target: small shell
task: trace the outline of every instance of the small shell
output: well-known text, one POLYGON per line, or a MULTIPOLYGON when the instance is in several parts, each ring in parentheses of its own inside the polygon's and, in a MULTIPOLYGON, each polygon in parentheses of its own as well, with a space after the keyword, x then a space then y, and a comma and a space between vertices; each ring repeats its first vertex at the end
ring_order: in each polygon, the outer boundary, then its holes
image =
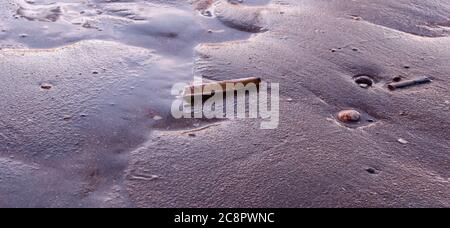
POLYGON ((356 122, 360 120, 361 119, 361 115, 358 111, 352 110, 345 110, 338 113, 338 119, 343 122, 356 122))

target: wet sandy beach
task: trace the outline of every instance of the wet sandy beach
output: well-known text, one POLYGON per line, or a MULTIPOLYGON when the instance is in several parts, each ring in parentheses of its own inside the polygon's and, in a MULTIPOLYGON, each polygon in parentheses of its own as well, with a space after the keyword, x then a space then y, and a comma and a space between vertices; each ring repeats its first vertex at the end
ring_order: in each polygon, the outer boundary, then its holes
POLYGON ((0 178, 0 207, 450 207, 450 1, 389 0, 191 0, 5 0, 0 2, 0 178), (170 106, 174 98, 169 91, 176 82, 190 83, 196 76, 211 80, 226 80, 252 76, 261 77, 265 82, 280 83, 280 126, 273 130, 260 130, 260 119, 177 119, 171 117, 170 106), (345 109, 356 109, 371 120, 355 126, 347 126, 336 119, 336 114, 345 109), (425 76, 431 78, 432 83, 391 91, 386 85, 394 80, 407 80, 425 76), (364 89, 354 81, 359 76, 369 77, 371 85, 364 89))

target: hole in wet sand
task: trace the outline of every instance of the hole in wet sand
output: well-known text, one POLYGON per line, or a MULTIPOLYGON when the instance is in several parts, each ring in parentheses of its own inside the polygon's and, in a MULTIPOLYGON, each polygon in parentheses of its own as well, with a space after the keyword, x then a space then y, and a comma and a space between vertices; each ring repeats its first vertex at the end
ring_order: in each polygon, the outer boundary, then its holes
POLYGON ((213 17, 214 16, 212 11, 208 10, 204 10, 200 12, 201 15, 205 17, 213 17))
POLYGON ((374 85, 374 81, 371 76, 365 75, 359 75, 354 77, 354 82, 362 88, 368 88, 373 86, 374 85))
POLYGON ((367 168, 366 171, 367 172, 372 175, 378 174, 378 171, 376 169, 372 168, 367 168))

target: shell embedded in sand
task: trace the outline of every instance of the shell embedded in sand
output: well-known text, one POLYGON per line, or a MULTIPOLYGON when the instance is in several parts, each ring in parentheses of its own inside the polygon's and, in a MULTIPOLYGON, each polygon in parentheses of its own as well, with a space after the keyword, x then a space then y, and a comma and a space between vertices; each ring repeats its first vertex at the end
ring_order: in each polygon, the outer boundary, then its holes
POLYGON ((399 141, 398 142, 402 144, 406 144, 410 143, 406 140, 402 138, 401 138, 397 140, 399 141))
POLYGON ((361 115, 360 112, 353 110, 345 110, 338 113, 338 119, 343 122, 356 122, 360 120, 361 119, 361 115))

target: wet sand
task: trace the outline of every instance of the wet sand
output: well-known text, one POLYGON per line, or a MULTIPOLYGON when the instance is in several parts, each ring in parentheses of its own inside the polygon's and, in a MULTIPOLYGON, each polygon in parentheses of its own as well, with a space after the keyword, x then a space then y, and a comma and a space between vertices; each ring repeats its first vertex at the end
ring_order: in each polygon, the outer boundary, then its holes
POLYGON ((202 0, 152 0, 118 1, 95 0, 35 1, 9 0, 0 2, 0 90, 0 207, 450 207, 450 20, 450 4, 444 1, 388 0, 273 0, 216 1, 202 0), (211 80, 224 80, 257 76, 268 82, 280 83, 280 127, 274 130, 260 130, 260 120, 248 119, 208 120, 175 120, 170 116, 171 88, 174 83, 192 81, 195 76, 211 80), (345 109, 355 109, 372 118, 372 122, 350 127, 337 121, 336 114, 345 109), (424 76, 432 78, 432 83, 391 91, 386 86, 398 75, 406 80, 424 76), (370 88, 362 88, 353 81, 358 75, 366 75, 374 81, 370 88))

